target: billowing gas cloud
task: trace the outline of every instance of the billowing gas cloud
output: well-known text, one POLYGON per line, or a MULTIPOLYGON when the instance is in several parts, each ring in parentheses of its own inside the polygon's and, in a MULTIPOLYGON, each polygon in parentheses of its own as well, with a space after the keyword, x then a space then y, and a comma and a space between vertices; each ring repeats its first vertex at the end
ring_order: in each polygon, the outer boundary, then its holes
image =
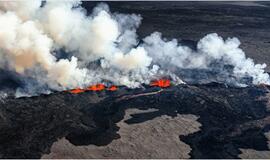
POLYGON ((44 80, 47 81, 48 85, 56 87, 65 86, 76 86, 82 77, 86 76, 86 69, 81 69, 77 68, 77 58, 73 57, 72 56, 71 60, 63 59, 57 60, 53 54, 52 48, 53 44, 53 40, 46 35, 42 30, 38 29, 37 24, 33 21, 23 21, 13 12, 6 12, 0 15, 0 42, 1 54, 6 61, 6 65, 1 67, 7 67, 15 71, 20 74, 31 76, 29 77, 42 75, 41 72, 45 72, 47 73, 44 80), (34 71, 34 69, 39 67, 41 69, 34 71), (59 85, 55 85, 56 82, 59 85))
POLYGON ((79 0, 69 1, 50 1, 42 2, 39 0, 29 0, 25 1, 6 1, 0 2, 0 68, 14 72, 26 83, 25 88, 18 89, 18 96, 25 95, 24 92, 31 95, 52 90, 63 90, 78 87, 85 87, 91 84, 102 82, 105 83, 113 83, 117 85, 125 85, 129 87, 139 87, 144 83, 148 83, 152 80, 164 76, 170 77, 176 83, 184 83, 177 75, 176 70, 181 71, 185 69, 204 69, 210 71, 214 70, 219 67, 225 78, 224 82, 236 85, 243 85, 247 83, 243 79, 247 77, 250 78, 253 84, 257 84, 264 83, 269 84, 269 78, 268 74, 264 72, 265 64, 255 64, 252 59, 246 58, 245 54, 239 47, 240 43, 237 38, 231 38, 224 40, 215 33, 207 35, 198 42, 196 51, 180 44, 174 39, 170 41, 166 41, 162 38, 160 33, 154 33, 149 36, 144 38, 142 43, 139 44, 136 30, 141 23, 142 16, 133 14, 116 14, 110 13, 109 8, 106 4, 102 3, 93 9, 92 13, 88 15, 86 10, 80 6, 81 2, 79 0), (231 70, 226 69, 227 66, 231 66, 231 70))
POLYGON ((219 36, 215 33, 209 34, 204 37, 198 42, 196 51, 189 48, 178 43, 176 39, 174 39, 171 41, 167 41, 163 40, 160 33, 156 32, 145 38, 143 46, 151 57, 153 57, 153 62, 159 63, 162 68, 171 68, 173 65, 181 69, 204 69, 212 71, 215 70, 219 70, 221 76, 226 76, 223 80, 224 82, 233 83, 236 85, 242 85, 241 80, 246 77, 250 77, 252 79, 252 83, 256 85, 261 83, 268 84, 270 83, 268 73, 265 73, 264 69, 266 66, 266 64, 255 64, 253 60, 246 57, 242 49, 239 48, 240 42, 237 38, 229 38, 225 40, 219 36), (231 66, 233 70, 226 70, 226 66, 231 66), (229 78, 233 76, 233 81, 229 78))

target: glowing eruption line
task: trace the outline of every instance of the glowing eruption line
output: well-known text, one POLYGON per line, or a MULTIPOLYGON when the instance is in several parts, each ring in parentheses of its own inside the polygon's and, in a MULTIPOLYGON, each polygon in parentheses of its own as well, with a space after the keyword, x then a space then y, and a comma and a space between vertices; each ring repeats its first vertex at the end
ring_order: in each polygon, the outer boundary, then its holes
POLYGON ((162 79, 158 80, 151 82, 150 86, 157 86, 163 88, 171 87, 170 86, 170 80, 165 79, 162 79))
MULTIPOLYGON (((92 85, 90 86, 85 89, 78 88, 71 90, 67 91, 73 94, 77 94, 82 93, 86 91, 101 91, 106 89, 106 87, 104 84, 98 83, 100 84, 92 85)), ((171 83, 170 84, 170 80, 166 79, 162 79, 158 80, 151 82, 150 86, 156 86, 161 88, 165 88, 170 87, 171 83)), ((119 88, 117 86, 113 85, 109 87, 107 89, 109 91, 115 91, 119 88)))
POLYGON ((73 94, 78 94, 86 91, 83 89, 77 88, 69 91, 69 92, 73 94))
POLYGON ((105 89, 105 85, 103 84, 98 84, 90 86, 85 90, 92 91, 101 91, 105 89))
POLYGON ((113 85, 112 86, 107 89, 107 90, 112 91, 116 91, 118 89, 117 86, 113 85))

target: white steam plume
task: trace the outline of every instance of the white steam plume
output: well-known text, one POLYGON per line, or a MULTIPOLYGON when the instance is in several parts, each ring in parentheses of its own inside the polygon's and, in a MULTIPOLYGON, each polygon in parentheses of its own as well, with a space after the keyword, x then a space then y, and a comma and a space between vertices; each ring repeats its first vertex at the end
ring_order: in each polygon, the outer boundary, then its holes
POLYGON ((34 16, 35 16, 37 10, 40 8, 42 1, 38 0, 30 0, 27 2, 24 0, 20 0, 22 1, 2 1, 0 6, 0 10, 6 12, 10 11, 11 12, 16 12, 17 16, 24 20, 30 19, 34 16))
POLYGON ((203 69, 211 71, 215 69, 213 63, 218 63, 221 71, 228 79, 223 82, 229 81, 236 85, 242 85, 246 83, 241 80, 249 76, 254 84, 264 83, 269 84, 269 78, 268 74, 264 72, 265 64, 255 64, 252 59, 246 58, 244 53, 239 47, 240 43, 237 38, 224 40, 216 34, 209 34, 199 41, 196 51, 180 44, 174 39, 171 41, 166 41, 161 38, 161 34, 156 32, 145 38, 143 42, 138 45, 138 39, 136 30, 141 23, 142 16, 133 14, 128 15, 110 13, 109 8, 106 4, 102 3, 93 10, 92 14, 88 15, 86 10, 80 6, 81 2, 79 0, 69 1, 47 1, 42 4, 40 0, 25 0, 21 1, 0 1, 0 67, 18 73, 27 83, 27 90, 32 90, 31 92, 22 90, 18 93, 23 94, 22 91, 29 92, 30 95, 50 90, 63 90, 78 87, 85 87, 88 85, 100 82, 111 82, 118 85, 125 85, 129 87, 138 87, 144 83, 148 83, 153 79, 159 78, 165 76, 169 77, 177 83, 183 83, 183 81, 177 77, 175 70, 192 69, 203 69), (233 66, 233 71, 227 71, 225 65, 233 66), (233 79, 229 78, 231 75, 233 79))
POLYGON ((266 66, 266 64, 255 64, 253 60, 246 57, 242 49, 239 48, 240 42, 237 38, 229 38, 224 41, 222 37, 218 36, 216 33, 208 34, 198 42, 196 51, 189 48, 178 43, 176 39, 174 39, 171 41, 166 41, 161 38, 161 33, 156 32, 144 39, 144 43, 143 45, 151 57, 153 57, 153 62, 159 63, 163 68, 167 67, 176 66, 180 69, 202 69, 213 70, 216 66, 211 64, 218 62, 221 69, 225 71, 224 67, 227 65, 233 66, 233 72, 227 75, 236 77, 234 83, 240 85, 244 85, 240 83, 242 78, 248 77, 252 77, 252 83, 256 85, 262 83, 266 84, 270 84, 269 77, 268 73, 265 73, 264 69, 266 66))
POLYGON ((77 69, 77 60, 74 56, 71 61, 62 59, 57 61, 52 52, 53 39, 51 39, 39 29, 34 21, 26 20, 28 21, 23 21, 13 12, 7 12, 0 15, 0 42, 1 54, 5 56, 9 68, 16 71, 18 73, 24 75, 29 73, 28 77, 39 76, 39 72, 47 72, 47 75, 44 80, 48 83, 49 86, 54 86, 56 89, 63 86, 69 86, 74 87, 78 85, 77 81, 86 75, 86 69, 77 69), (34 70, 30 73, 25 70, 31 70, 36 67, 40 67, 42 69, 35 72, 34 70))

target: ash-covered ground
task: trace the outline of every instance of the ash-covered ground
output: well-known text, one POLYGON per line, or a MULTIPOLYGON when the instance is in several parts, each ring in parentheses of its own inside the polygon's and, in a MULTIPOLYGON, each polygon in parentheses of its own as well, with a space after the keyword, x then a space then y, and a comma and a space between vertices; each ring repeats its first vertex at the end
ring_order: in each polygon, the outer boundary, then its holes
MULTIPOLYGON (((66 92, 56 92, 51 94, 25 98, 1 97, 0 106, 0 158, 270 158, 270 138, 269 134, 270 114, 270 87, 265 85, 253 85, 246 87, 235 87, 217 83, 209 83, 207 84, 183 84, 163 89, 156 87, 145 86, 145 88, 131 89, 122 86, 116 91, 86 92, 79 94, 73 94, 66 92)), ((256 3, 252 2, 167 2, 108 2, 112 12, 133 13, 142 14, 143 22, 138 31, 140 39, 155 31, 160 31, 167 39, 180 37, 181 42, 195 48, 196 43, 200 38, 209 33, 216 32, 225 37, 238 37, 242 42, 241 46, 249 57, 253 58, 257 63, 267 63, 269 72, 269 57, 268 53, 270 45, 269 19, 270 5, 265 2, 256 3)), ((20 82, 3 79, 0 86, 6 89, 19 85, 20 82)), ((96 5, 96 2, 84 2, 83 6, 89 10, 96 5)))

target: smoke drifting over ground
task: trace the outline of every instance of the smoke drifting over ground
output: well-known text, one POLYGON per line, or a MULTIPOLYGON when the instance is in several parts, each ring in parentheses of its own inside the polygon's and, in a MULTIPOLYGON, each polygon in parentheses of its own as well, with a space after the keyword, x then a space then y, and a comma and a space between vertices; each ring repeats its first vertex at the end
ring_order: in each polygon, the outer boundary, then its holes
POLYGON ((64 90, 79 87, 85 87, 92 84, 99 83, 112 83, 118 85, 123 85, 134 88, 139 87, 144 83, 148 84, 151 80, 159 78, 164 76, 169 77, 176 83, 184 83, 181 79, 185 79, 185 72, 182 73, 180 78, 176 71, 195 70, 204 70, 214 73, 217 81, 240 86, 251 84, 270 83, 268 74, 264 72, 265 64, 255 64, 252 59, 246 57, 244 52, 239 48, 240 42, 237 38, 229 38, 225 40, 214 32, 204 37, 198 42, 196 51, 189 48, 178 43, 176 39, 169 41, 162 38, 161 33, 156 32, 147 37, 146 36, 140 44, 135 30, 141 25, 142 16, 133 14, 129 15, 111 13, 108 5, 102 3, 95 8, 89 16, 85 9, 80 6, 81 2, 77 0, 73 1, 49 1, 43 2, 36 0, 28 0, 26 1, 0 2, 0 65, 1 69, 16 73, 17 79, 21 79, 25 84, 17 90, 17 96, 32 95, 40 93, 47 93, 53 90, 64 90))

